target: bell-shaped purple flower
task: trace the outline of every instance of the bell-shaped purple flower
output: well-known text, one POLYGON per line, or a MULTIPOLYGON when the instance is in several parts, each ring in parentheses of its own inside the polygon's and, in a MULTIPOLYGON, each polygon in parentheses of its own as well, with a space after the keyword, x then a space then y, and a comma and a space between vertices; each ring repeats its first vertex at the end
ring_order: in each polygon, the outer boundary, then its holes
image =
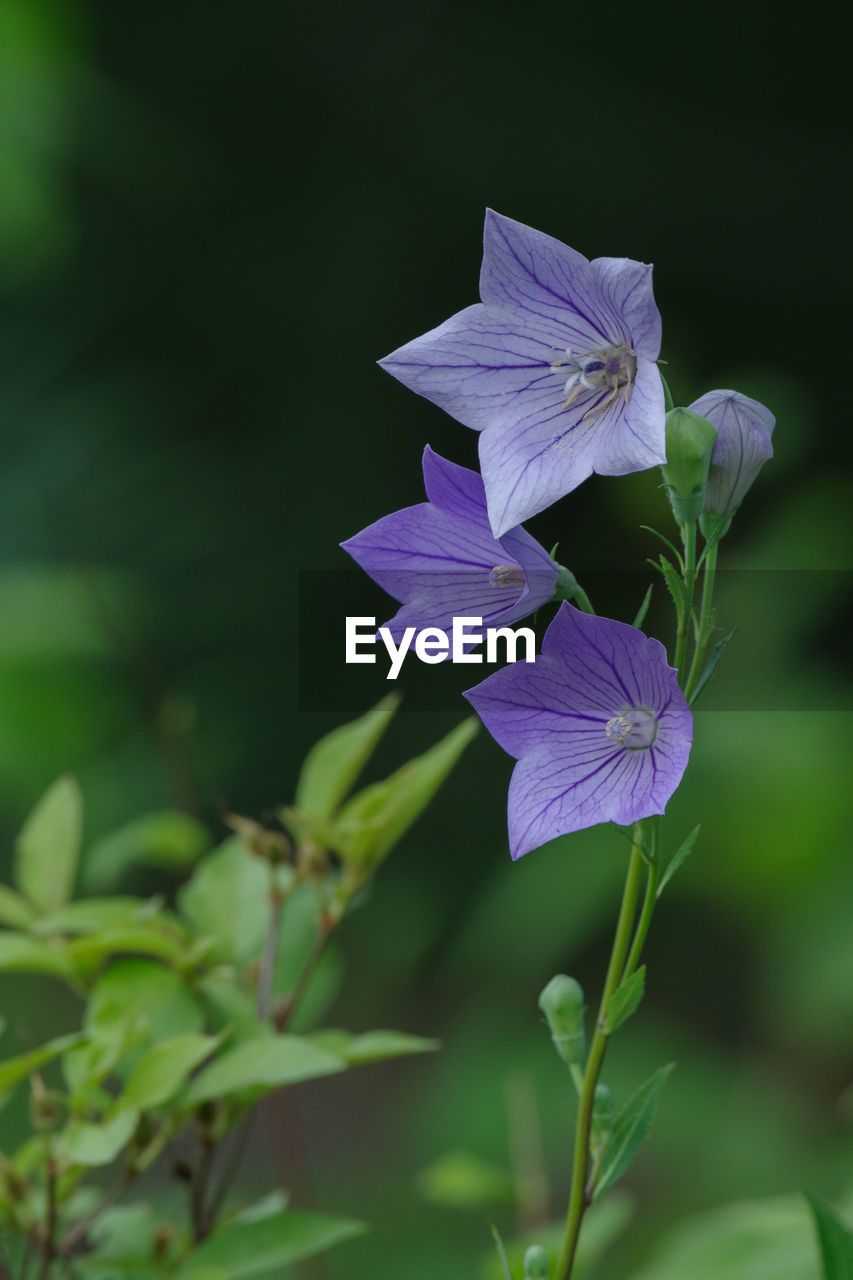
POLYGON ((592 261, 553 238, 489 210, 486 215, 480 289, 481 303, 469 307, 379 362, 382 366, 409 387, 433 401, 465 425, 481 432, 479 452, 492 530, 497 537, 554 503, 593 473, 618 476, 666 462, 664 393, 656 362, 660 349, 661 321, 652 293, 651 267, 628 259, 600 258, 592 261))
POLYGON ((388 625, 396 639, 407 626, 451 628, 453 616, 481 617, 485 627, 507 625, 524 618, 553 597, 559 569, 548 554, 522 527, 510 530, 499 541, 492 536, 487 513, 483 481, 477 473, 446 460, 427 446, 423 456, 423 474, 428 501, 385 516, 341 545, 374 580, 403 606, 388 625))
POLYGON ((608 821, 626 825, 663 811, 686 769, 692 738, 692 715, 661 644, 630 625, 582 613, 564 602, 544 636, 541 653, 532 664, 518 663, 502 668, 465 694, 497 742, 518 761, 510 783, 508 809, 510 852, 515 859, 557 836, 608 821))
POLYGON ((704 506, 705 513, 729 519, 736 511, 764 463, 773 456, 771 438, 775 425, 775 416, 759 402, 732 390, 712 390, 701 397, 688 407, 703 417, 717 429, 718 435, 713 448, 704 506))

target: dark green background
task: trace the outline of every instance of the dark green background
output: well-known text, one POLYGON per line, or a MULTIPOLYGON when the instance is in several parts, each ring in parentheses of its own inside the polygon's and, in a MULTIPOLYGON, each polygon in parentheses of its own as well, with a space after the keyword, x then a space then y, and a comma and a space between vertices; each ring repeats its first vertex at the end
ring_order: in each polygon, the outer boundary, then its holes
MULTIPOLYGON (((2 0, 0 27, 0 800, 7 847, 24 813, 58 772, 76 771, 88 797, 88 836, 172 800, 201 808, 215 832, 223 805, 253 815, 291 798, 300 757, 317 736, 353 710, 334 612, 349 564, 336 543, 388 511, 419 500, 423 444, 473 466, 476 436, 378 371, 374 360, 475 299, 485 205, 564 239, 584 253, 653 260, 670 386, 682 403, 713 386, 737 386, 777 413, 776 457, 762 475, 723 549, 726 566, 773 572, 771 598, 744 572, 724 597, 725 622, 742 624, 724 690, 699 718, 693 764, 666 826, 674 843, 700 818, 704 834, 651 937, 649 1004, 613 1058, 610 1080, 623 1095, 644 1069, 675 1057, 682 1063, 631 1186, 640 1211, 611 1275, 629 1276, 655 1227, 687 1207, 808 1186, 832 1198, 849 1178, 849 1131, 837 1104, 853 1065, 850 840, 849 521, 850 186, 844 43, 827 27, 791 26, 762 8, 462 4, 92 3, 2 0), (300 570, 323 570, 329 609, 299 618, 300 570), (298 636, 310 633, 310 679, 300 677, 298 636), (327 667, 331 694, 318 696, 317 673, 327 667)), ((441 1211, 418 1199, 415 1173, 449 1147, 506 1162, 505 1079, 521 1070, 537 1088, 557 1211, 566 1190, 568 1115, 558 1068, 539 1025, 534 996, 556 968, 570 968, 595 991, 626 848, 609 830, 579 835, 511 867, 505 845, 504 795, 511 762, 482 734, 425 819, 400 847, 342 941, 350 962, 334 1020, 360 1028, 376 1022, 442 1036, 444 1055, 304 1089, 301 1104, 283 1101, 257 1151, 257 1186, 272 1166, 300 1201, 371 1218, 374 1235, 328 1260, 327 1276, 471 1277, 488 1243, 484 1212, 441 1211)), ((576 569, 621 571, 642 591, 653 542, 637 526, 668 521, 656 474, 589 482, 530 526, 576 569)), ((390 768, 454 724, 463 708, 428 711, 419 695, 390 731, 377 766, 390 768)), ((24 1040, 32 996, 21 980, 1 990, 24 1040)), ((628 617, 636 592, 612 601, 628 617)))

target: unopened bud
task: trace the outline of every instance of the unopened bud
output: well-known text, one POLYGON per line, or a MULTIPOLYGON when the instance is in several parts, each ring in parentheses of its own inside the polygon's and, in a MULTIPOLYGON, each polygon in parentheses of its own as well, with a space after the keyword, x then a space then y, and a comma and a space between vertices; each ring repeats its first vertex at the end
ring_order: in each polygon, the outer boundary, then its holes
POLYGON ((666 447, 667 463, 661 468, 674 514, 678 523, 695 522, 704 508, 706 488, 713 448, 717 438, 717 429, 697 412, 681 407, 671 410, 666 416, 666 447))
POLYGON ((575 980, 565 975, 556 975, 544 988, 539 998, 539 1006, 546 1018, 555 1047, 565 1063, 570 1066, 583 1063, 585 1056, 584 1007, 582 988, 575 980))
POLYGON ((524 1280, 548 1280, 549 1274, 549 1262, 548 1255, 540 1245, 532 1245, 526 1252, 524 1258, 524 1280))

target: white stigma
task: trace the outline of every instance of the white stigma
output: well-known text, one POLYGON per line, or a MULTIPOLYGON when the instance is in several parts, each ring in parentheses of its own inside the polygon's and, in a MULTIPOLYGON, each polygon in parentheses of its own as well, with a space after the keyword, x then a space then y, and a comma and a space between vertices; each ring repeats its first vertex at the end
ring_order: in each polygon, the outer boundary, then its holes
POLYGON ((635 750, 648 748, 655 740, 657 731, 657 722, 653 713, 641 708, 631 708, 606 722, 605 731, 608 737, 629 749, 635 750))
POLYGON ((583 418, 598 416, 622 398, 626 406, 629 402, 637 368, 636 354, 628 345, 620 344, 582 353, 574 354, 571 348, 567 348, 563 359, 549 364, 553 371, 568 372, 564 385, 565 400, 562 407, 566 409, 582 396, 596 396, 601 397, 584 413, 583 418))

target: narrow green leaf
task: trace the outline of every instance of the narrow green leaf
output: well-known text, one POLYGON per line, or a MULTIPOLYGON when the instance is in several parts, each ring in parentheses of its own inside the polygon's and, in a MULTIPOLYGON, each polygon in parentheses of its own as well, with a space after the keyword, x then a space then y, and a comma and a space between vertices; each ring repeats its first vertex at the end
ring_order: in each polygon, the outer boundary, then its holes
POLYGON ((211 1099, 257 1088, 268 1090, 339 1072, 345 1069, 346 1063, 339 1057, 303 1038, 291 1035, 275 1035, 246 1040, 220 1055, 193 1080, 183 1100, 184 1105, 190 1107, 211 1099))
POLYGON ((71 980, 74 976, 74 968, 65 949, 54 946, 42 940, 14 932, 0 931, 0 971, 13 972, 31 972, 51 975, 71 980))
POLYGON ((0 883, 0 925, 10 926, 14 929, 26 929, 36 917, 36 911, 24 896, 5 886, 0 883))
POLYGON ((294 802, 296 807, 315 819, 321 821, 331 816, 352 787, 372 753, 399 705, 400 697, 391 693, 363 716, 334 730, 315 744, 306 757, 298 780, 294 802))
POLYGON ((387 779, 360 792, 343 807, 334 825, 332 844, 341 857, 356 864, 372 866, 385 856, 423 811, 479 728, 479 722, 472 717, 464 721, 427 752, 404 765, 387 779))
MULTIPOLYGON (((681 554, 672 542, 657 530, 650 526, 645 525, 641 525, 640 528, 651 533, 669 548, 675 557, 677 564, 683 569, 683 560, 681 554)), ((655 561, 649 560, 650 564, 657 569, 659 567, 655 561)))
POLYGON ((279 1274, 279 1270, 326 1251, 335 1245, 363 1234, 366 1229, 363 1224, 352 1220, 311 1213, 287 1212, 250 1222, 235 1222, 216 1232, 194 1250, 191 1258, 177 1272, 174 1280, 201 1280, 210 1272, 220 1268, 228 1280, 246 1280, 271 1273, 279 1274))
POLYGON ((618 1180, 628 1168, 649 1132, 660 1093, 668 1077, 676 1064, 671 1063, 658 1071, 642 1085, 616 1117, 612 1135, 605 1151, 600 1175, 594 1191, 596 1197, 618 1180))
POLYGON ((658 370, 664 393, 665 410, 667 413, 672 411, 675 407, 672 395, 666 379, 662 373, 658 370))
POLYGON ((131 1108, 140 1111, 160 1106, 174 1097, 190 1073, 212 1053, 219 1042, 219 1038, 195 1033, 184 1033, 166 1040, 147 1049, 135 1064, 117 1101, 117 1109, 131 1108))
POLYGON ((490 1223, 491 1232, 505 1280, 513 1280, 508 1258, 502 1238, 497 1228, 494 1223, 490 1223))
POLYGON ((75 934, 86 934, 106 929, 144 922, 148 919, 158 919, 158 900, 126 896, 117 897, 82 899, 65 905, 58 910, 36 920, 31 927, 31 932, 38 935, 75 934))
POLYGON ((67 1125, 61 1136, 61 1143, 68 1158, 74 1163, 95 1167, 110 1164, 127 1144, 135 1131, 139 1118, 136 1110, 126 1109, 99 1123, 75 1120, 67 1125))
POLYGON ((314 1044, 340 1057, 349 1065, 358 1065, 397 1057, 434 1051, 440 1047, 438 1041, 394 1031, 379 1030, 356 1035, 342 1030, 324 1029, 306 1037, 314 1044))
POLYGON ((646 967, 642 965, 622 984, 614 992, 609 1001, 603 1028, 604 1035, 612 1035, 632 1015, 642 1000, 644 993, 646 967))
POLYGON ((669 862, 658 886, 656 893, 659 899, 666 885, 692 851, 694 847, 701 829, 701 824, 697 824, 695 828, 690 832, 669 862))
POLYGON ((669 592, 673 600, 679 619, 684 615, 689 605, 688 594, 683 580, 681 576, 672 564, 665 556, 661 555, 658 563, 652 561, 662 574, 669 592))
POLYGON ((637 629, 641 629, 647 615, 653 592, 653 584, 650 584, 645 594, 632 624, 637 629))
POLYGON ((120 882, 129 868, 135 865, 153 866, 173 872, 185 870, 192 866, 209 847, 210 841, 206 828, 196 819, 185 813, 174 810, 158 810, 138 818, 94 842, 87 852, 84 868, 84 881, 89 888, 99 890, 112 888, 120 882))
POLYGON ((52 1040, 34 1050, 0 1062, 0 1093, 4 1092, 34 1071, 60 1055, 80 1041, 82 1036, 78 1033, 63 1036, 52 1040))
POLYGON ((58 779, 42 797, 27 819, 16 841, 14 872, 16 885, 34 905, 44 911, 55 910, 69 901, 75 878, 82 836, 83 802, 79 787, 75 779, 67 775, 58 779))
POLYGON ((227 840, 200 863, 189 882, 179 891, 178 902, 181 913, 198 935, 217 938, 217 954, 221 959, 242 964, 260 955, 268 927, 269 909, 269 871, 264 862, 252 854, 237 836, 227 840))
POLYGON ((812 1212, 817 1233, 823 1268, 823 1280, 853 1280, 853 1234, 834 1208, 823 1200, 806 1193, 806 1197, 812 1212))
POLYGON ((739 627, 735 626, 729 633, 718 642, 711 654, 698 680, 690 700, 690 706, 693 707, 709 682, 725 650, 739 627))

